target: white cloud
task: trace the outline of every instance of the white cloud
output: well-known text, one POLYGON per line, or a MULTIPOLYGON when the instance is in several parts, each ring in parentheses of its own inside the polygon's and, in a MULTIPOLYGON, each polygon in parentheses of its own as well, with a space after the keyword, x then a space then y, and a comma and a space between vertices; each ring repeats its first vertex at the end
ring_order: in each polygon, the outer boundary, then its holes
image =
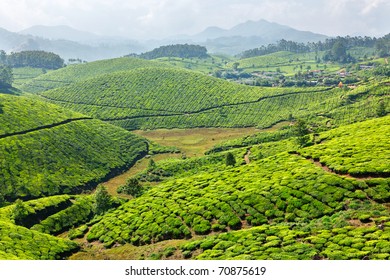
POLYGON ((131 37, 162 37, 180 33, 191 34, 199 32, 209 26, 217 26, 228 28, 245 21, 265 19, 305 30, 334 35, 338 34, 342 35, 366 32, 370 35, 378 33, 388 33, 390 5, 388 0, 248 0, 126 0, 1 0, 0 19, 0 26, 14 31, 23 29, 33 25, 69 25, 82 30, 86 30, 101 34, 116 35, 127 35, 131 37))

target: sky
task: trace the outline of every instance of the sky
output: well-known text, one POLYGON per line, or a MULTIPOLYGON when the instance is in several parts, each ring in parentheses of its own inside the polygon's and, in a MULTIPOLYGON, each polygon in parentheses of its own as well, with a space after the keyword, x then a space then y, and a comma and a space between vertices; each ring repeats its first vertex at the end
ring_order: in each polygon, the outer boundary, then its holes
POLYGON ((164 38, 179 34, 192 35, 202 31, 209 26, 217 26, 223 28, 230 28, 237 24, 252 20, 256 21, 262 19, 293 27, 297 29, 333 36, 357 35, 380 36, 390 33, 390 0, 0 0, 0 26, 10 31, 19 31, 34 25, 67 25, 80 30, 92 32, 101 35, 121 36, 136 39, 164 38))

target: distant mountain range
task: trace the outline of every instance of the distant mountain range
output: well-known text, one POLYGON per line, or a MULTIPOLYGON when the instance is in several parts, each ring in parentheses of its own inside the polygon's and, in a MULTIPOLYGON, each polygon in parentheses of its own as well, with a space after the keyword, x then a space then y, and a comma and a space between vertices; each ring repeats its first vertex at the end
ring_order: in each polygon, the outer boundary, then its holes
POLYGON ((0 28, 0 49, 4 50, 8 52, 26 50, 41 50, 50 51, 58 54, 65 59, 74 58, 78 58, 89 61, 107 58, 122 56, 131 53, 140 53, 162 45, 181 43, 194 43, 206 46, 210 53, 224 53, 233 55, 248 49, 254 48, 276 42, 282 39, 305 43, 325 40, 327 36, 306 31, 300 31, 287 26, 269 22, 264 20, 258 21, 249 21, 237 25, 229 29, 224 29, 217 27, 210 27, 199 33, 191 36, 189 35, 172 37, 162 40, 152 40, 141 42, 119 37, 110 37, 97 35, 93 33, 82 31, 66 26, 34 26, 16 33, 0 28))

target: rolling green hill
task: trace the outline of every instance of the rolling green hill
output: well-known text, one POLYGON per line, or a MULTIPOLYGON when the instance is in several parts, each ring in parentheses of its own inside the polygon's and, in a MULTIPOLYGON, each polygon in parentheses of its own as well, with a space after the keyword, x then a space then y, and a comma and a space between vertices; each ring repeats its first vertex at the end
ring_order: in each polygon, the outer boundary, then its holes
POLYGON ((84 64, 70 65, 64 68, 41 75, 22 84, 19 88, 27 92, 35 93, 72 84, 73 83, 96 77, 104 74, 146 67, 170 67, 162 63, 129 57, 124 57, 120 58, 106 60, 102 60, 84 64))
POLYGON ((73 113, 67 111, 57 106, 22 97, 0 95, 2 107, 1 120, 2 134, 0 140, 0 192, 8 200, 14 200, 20 197, 25 198, 75 192, 90 188, 110 174, 117 172, 133 164, 138 158, 147 153, 147 144, 145 140, 117 127, 73 113))
POLYGON ((374 116, 376 108, 380 99, 384 99, 387 107, 389 87, 383 83, 359 87, 353 90, 343 90, 336 88, 266 88, 245 86, 185 70, 156 68, 144 68, 130 71, 111 74, 61 88, 41 93, 42 97, 49 101, 93 117, 108 121, 114 124, 130 130, 139 129, 174 128, 215 127, 244 127, 255 126, 261 128, 269 127, 279 122, 288 120, 292 118, 304 118, 323 124, 327 122, 336 123, 342 123, 361 120, 374 116))
MULTIPOLYGON (((121 244, 130 243, 138 246, 170 239, 201 238, 200 241, 183 245, 180 249, 185 257, 191 257, 194 251, 198 250, 194 257, 201 253, 198 257, 204 259, 228 258, 249 259, 296 259, 298 254, 304 259, 311 259, 315 257, 329 259, 360 259, 365 257, 379 259, 388 259, 390 255, 385 249, 389 243, 388 230, 390 215, 388 207, 390 186, 387 172, 376 173, 377 178, 372 178, 372 173, 361 166, 360 157, 350 157, 347 152, 355 148, 362 155, 366 155, 367 163, 375 161, 379 154, 382 161, 381 166, 389 167, 389 142, 384 140, 388 138, 390 117, 388 116, 334 129, 320 134, 317 143, 310 147, 300 148, 295 144, 287 145, 282 143, 278 149, 284 146, 286 151, 271 153, 277 144, 258 147, 262 152, 270 155, 236 167, 227 167, 223 170, 204 171, 192 176, 168 180, 150 190, 140 197, 132 200, 104 216, 102 220, 93 226, 86 236, 89 241, 98 240, 109 247, 117 243, 121 244), (310 157, 301 155, 314 154, 316 150, 323 154, 330 153, 329 147, 340 153, 336 158, 346 167, 351 165, 360 170, 358 177, 354 173, 341 175, 326 166, 326 161, 318 163, 310 157), (232 232, 203 239, 201 237, 210 233, 226 231, 232 232), (263 246, 251 250, 254 240, 263 246), (383 222, 384 231, 374 226, 383 222), (366 141, 356 141, 355 134, 366 141)), ((294 144, 294 139, 287 140, 294 144)))

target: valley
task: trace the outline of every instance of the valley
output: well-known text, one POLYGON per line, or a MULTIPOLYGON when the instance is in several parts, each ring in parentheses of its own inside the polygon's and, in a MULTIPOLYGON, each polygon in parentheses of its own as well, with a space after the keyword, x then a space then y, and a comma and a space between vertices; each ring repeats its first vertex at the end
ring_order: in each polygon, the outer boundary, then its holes
MULTIPOLYGON (((379 52, 373 39, 349 38, 327 39, 323 46, 291 42, 250 50, 239 56, 207 54, 203 48, 186 45, 167 46, 148 54, 151 58, 129 56, 69 65, 55 70, 30 67, 14 67, 12 86, 5 83, 0 90, 0 259, 115 259, 284 260, 309 260, 390 259, 390 83, 388 55, 379 52), (341 42, 349 42, 344 57, 335 58, 335 46, 341 42), (164 51, 174 53, 183 48, 188 52, 182 57, 164 56, 164 51), (202 51, 202 57, 189 57, 191 48, 202 51), (300 47, 298 52, 290 46, 300 47)), ((388 35, 377 40, 388 45, 388 35)))

